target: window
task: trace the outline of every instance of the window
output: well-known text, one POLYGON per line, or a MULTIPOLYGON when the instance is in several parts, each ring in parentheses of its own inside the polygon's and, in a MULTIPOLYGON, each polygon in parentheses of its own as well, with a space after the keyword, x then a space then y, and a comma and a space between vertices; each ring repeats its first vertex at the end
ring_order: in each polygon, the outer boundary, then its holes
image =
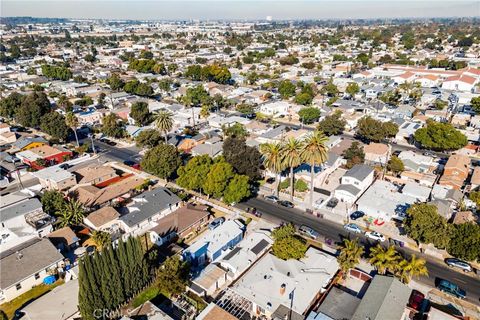
POLYGON ((19 283, 16 285, 16 289, 17 291, 21 289, 22 288, 21 283, 19 283))
POLYGON ((40 277, 39 273, 36 273, 34 276, 36 281, 37 280, 40 278, 40 277))

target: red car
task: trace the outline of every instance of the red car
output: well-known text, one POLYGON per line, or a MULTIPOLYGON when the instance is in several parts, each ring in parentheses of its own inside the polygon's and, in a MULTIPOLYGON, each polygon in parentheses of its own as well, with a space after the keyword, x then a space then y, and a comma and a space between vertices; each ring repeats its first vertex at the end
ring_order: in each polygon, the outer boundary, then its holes
POLYGON ((409 299, 408 306, 418 311, 419 311, 421 305, 425 297, 426 296, 422 293, 416 290, 413 290, 409 299))

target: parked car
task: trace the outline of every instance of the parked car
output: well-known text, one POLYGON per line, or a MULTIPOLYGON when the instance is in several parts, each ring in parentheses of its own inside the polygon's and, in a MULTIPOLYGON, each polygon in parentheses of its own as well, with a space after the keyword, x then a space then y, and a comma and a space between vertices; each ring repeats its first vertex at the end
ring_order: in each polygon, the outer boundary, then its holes
POLYGON ((311 238, 311 239, 315 240, 319 237, 319 233, 307 226, 303 225, 299 228, 299 233, 300 233, 311 238))
POLYGON ((211 230, 213 230, 225 222, 225 218, 224 217, 220 217, 215 219, 208 225, 208 228, 211 230))
POLYGON ((357 225, 353 223, 349 223, 349 224, 344 225, 344 229, 350 232, 357 233, 362 233, 362 232, 361 228, 357 225))
POLYGON ((466 262, 459 259, 453 258, 447 258, 446 260, 445 258, 445 263, 450 267, 458 268, 464 271, 465 272, 469 272, 473 271, 473 269, 470 264, 469 264, 466 262))
POLYGON ((438 285, 437 288, 441 291, 449 294, 461 299, 465 299, 466 295, 466 291, 460 288, 455 284, 447 280, 441 280, 438 285))
POLYGON ((333 198, 329 200, 326 206, 326 207, 331 208, 332 208, 332 209, 336 207, 339 201, 337 200, 339 199, 333 198))
POLYGON ((284 200, 279 201, 277 202, 282 206, 289 208, 294 208, 294 204, 292 202, 284 200))
POLYGON ((64 164, 59 165, 60 168, 66 170, 70 168, 72 166, 67 163, 62 163, 64 164))
POLYGON ((270 196, 265 196, 265 200, 276 203, 279 201, 279 198, 273 195, 268 195, 270 196))
POLYGON ((419 311, 421 305, 425 297, 426 296, 422 293, 416 290, 412 290, 412 292, 409 299, 408 306, 418 311, 419 311))
POLYGON ((355 220, 356 220, 366 215, 365 214, 363 211, 357 211, 353 212, 350 216, 350 219, 355 220))
POLYGON ((385 237, 381 234, 379 232, 373 231, 369 231, 371 232, 366 232, 365 235, 368 238, 373 240, 382 242, 385 241, 385 237))
POLYGON ((262 213, 258 211, 254 206, 252 209, 248 208, 247 211, 248 212, 249 212, 253 215, 260 218, 262 215, 262 213))

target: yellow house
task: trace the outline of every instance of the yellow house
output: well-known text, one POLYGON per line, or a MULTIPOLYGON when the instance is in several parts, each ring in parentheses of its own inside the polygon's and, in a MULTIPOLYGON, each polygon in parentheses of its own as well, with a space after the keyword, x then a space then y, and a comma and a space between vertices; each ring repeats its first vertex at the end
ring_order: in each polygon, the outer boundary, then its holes
POLYGON ((47 144, 48 143, 44 138, 40 137, 26 137, 18 140, 14 143, 12 145, 12 151, 17 152, 23 151, 43 146, 47 144))

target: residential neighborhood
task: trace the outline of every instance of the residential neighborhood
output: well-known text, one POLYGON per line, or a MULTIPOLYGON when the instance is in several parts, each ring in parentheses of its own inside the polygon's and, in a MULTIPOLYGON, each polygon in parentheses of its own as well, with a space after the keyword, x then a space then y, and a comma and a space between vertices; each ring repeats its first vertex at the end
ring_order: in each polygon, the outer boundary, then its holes
POLYGON ((0 319, 50 320, 97 319, 223 319, 354 320, 480 319, 480 25, 479 12, 462 18, 380 19, 372 13, 369 19, 231 19, 174 19, 166 16, 155 19, 112 19, 93 16, 73 18, 0 15, 0 319))

